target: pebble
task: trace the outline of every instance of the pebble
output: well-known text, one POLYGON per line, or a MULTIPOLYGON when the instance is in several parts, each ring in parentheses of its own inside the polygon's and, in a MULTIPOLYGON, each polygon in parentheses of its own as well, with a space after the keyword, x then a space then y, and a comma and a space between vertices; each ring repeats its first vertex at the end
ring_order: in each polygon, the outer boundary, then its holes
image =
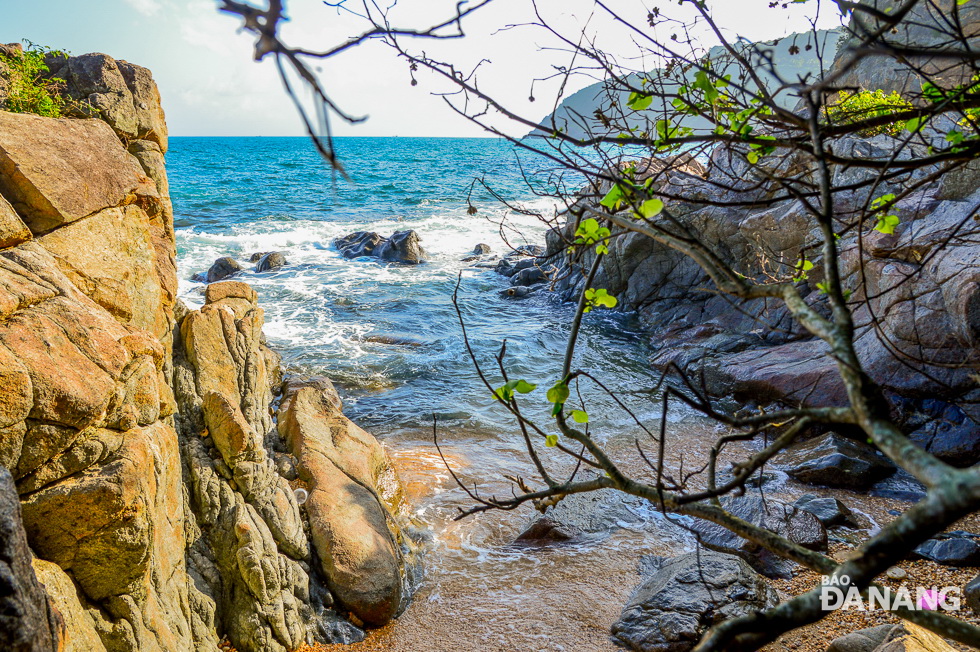
POLYGON ((886 571, 886 575, 889 579, 898 581, 899 580, 903 580, 908 577, 908 573, 904 569, 897 567, 891 567, 886 571))

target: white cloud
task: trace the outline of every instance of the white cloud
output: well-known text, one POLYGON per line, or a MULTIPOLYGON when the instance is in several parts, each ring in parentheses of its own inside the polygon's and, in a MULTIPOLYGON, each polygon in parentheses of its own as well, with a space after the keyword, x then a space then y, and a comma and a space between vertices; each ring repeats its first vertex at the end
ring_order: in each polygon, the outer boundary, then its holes
POLYGON ((123 0, 129 5, 145 16, 152 16, 156 14, 161 10, 162 6, 159 0, 123 0))

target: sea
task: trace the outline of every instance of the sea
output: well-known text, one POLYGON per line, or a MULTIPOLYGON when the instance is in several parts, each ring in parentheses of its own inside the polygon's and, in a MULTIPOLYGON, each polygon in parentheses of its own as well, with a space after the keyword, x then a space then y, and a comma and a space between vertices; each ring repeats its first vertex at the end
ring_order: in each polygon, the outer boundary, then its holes
MULTIPOLYGON (((407 491, 409 516, 430 536, 424 584, 404 616, 371 638, 385 650, 609 649, 608 629, 635 584, 638 559, 645 554, 674 554, 692 545, 678 529, 658 529, 659 514, 635 505, 618 533, 574 545, 537 550, 514 544, 515 537, 537 516, 531 508, 456 519, 475 503, 471 495, 509 494, 512 477, 535 481, 519 428, 479 378, 478 364, 492 385, 502 384, 501 363, 511 379, 522 378, 539 387, 525 399, 526 413, 548 429, 551 420, 544 391, 558 380, 574 306, 543 290, 521 301, 501 297, 509 280, 467 259, 479 243, 493 250, 482 262, 525 244, 543 245, 547 227, 540 217, 555 219, 556 202, 538 193, 552 179, 553 165, 501 139, 388 138, 340 138, 335 146, 350 179, 331 172, 306 138, 171 138, 167 161, 175 213, 181 298, 192 308, 202 304, 202 284, 190 280, 220 257, 233 256, 246 269, 236 277, 254 286, 265 314, 268 344, 281 354, 288 373, 329 376, 341 391, 347 416, 379 438, 393 456, 407 491), (405 228, 417 231, 431 260, 415 266, 386 263, 370 258, 344 259, 332 241, 354 231, 375 231, 385 236, 405 228), (252 253, 282 250, 289 264, 272 272, 255 273, 252 253)), ((634 315, 618 311, 596 310, 586 315, 573 367, 594 373, 615 396, 584 382, 571 401, 589 411, 591 435, 615 450, 634 452, 637 440, 650 444, 633 419, 658 424, 657 375, 647 367, 648 343, 634 315)), ((675 409, 670 420, 695 441, 716 431, 675 409)), ((544 462, 561 470, 569 458, 544 447, 544 462)))

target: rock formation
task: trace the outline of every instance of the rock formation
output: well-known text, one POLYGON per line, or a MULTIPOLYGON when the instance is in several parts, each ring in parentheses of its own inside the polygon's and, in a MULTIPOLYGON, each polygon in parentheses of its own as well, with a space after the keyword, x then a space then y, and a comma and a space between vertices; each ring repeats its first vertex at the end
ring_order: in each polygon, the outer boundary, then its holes
POLYGON ((190 311, 177 299, 173 215, 166 172, 167 130, 156 87, 148 70, 99 54, 52 60, 52 72, 68 80, 68 93, 95 108, 96 118, 60 119, 0 112, 0 468, 0 524, 4 571, 12 587, 0 623, 2 647, 13 650, 126 651, 214 650, 225 636, 240 652, 290 651, 306 643, 356 640, 364 634, 341 616, 352 613, 368 625, 381 625, 396 615, 409 598, 417 567, 413 544, 399 529, 397 478, 381 445, 341 415, 338 398, 317 384, 290 391, 277 429, 272 400, 280 393, 283 373, 277 355, 263 343, 263 312, 251 287, 231 280, 207 286, 204 306, 190 311), (296 499, 300 488, 312 493, 305 506, 296 499))
POLYGON ((356 232, 335 240, 334 244, 344 257, 351 258, 366 256, 375 257, 385 261, 412 264, 418 264, 428 260, 428 255, 422 247, 420 238, 415 230, 407 230, 394 232, 390 238, 386 238, 374 232, 356 232))
MULTIPOLYGON (((971 371, 980 357, 980 273, 976 239, 955 236, 959 224, 967 222, 980 199, 980 167, 973 163, 931 180, 926 177, 937 169, 918 170, 900 184, 885 184, 875 190, 882 195, 922 180, 922 188, 895 205, 901 223, 892 235, 866 229, 860 244, 856 228, 842 235, 840 243, 843 284, 856 301, 872 297, 856 309, 856 349, 868 374, 883 387, 909 437, 942 459, 964 467, 980 461, 980 391, 971 371), (924 360, 921 374, 906 360, 924 360)), ((660 371, 678 367, 703 380, 709 393, 733 398, 742 404, 841 405, 846 402, 844 386, 826 345, 802 329, 779 302, 760 300, 737 302, 715 291, 713 283, 691 258, 649 238, 616 228, 593 285, 618 297, 620 309, 637 311, 651 335, 653 366, 660 371)), ((691 201, 670 200, 670 214, 688 234, 709 245, 726 265, 749 278, 791 277, 801 251, 822 239, 800 200, 771 201, 778 192, 765 176, 805 172, 809 162, 797 153, 754 168, 741 153, 716 147, 706 166, 675 160, 653 188, 667 197, 689 197, 691 201), (749 197, 763 207, 744 206, 749 197)), ((555 288, 569 298, 576 297, 594 254, 573 261, 566 252, 576 227, 575 219, 548 234, 548 259, 559 265, 555 288)), ((841 156, 883 158, 895 151, 895 139, 887 135, 844 139, 833 147, 841 156)), ((807 303, 825 311, 827 302, 816 286, 823 278, 821 258, 814 251, 809 279, 799 282, 807 303)), ((864 204, 866 191, 842 191, 834 194, 834 213, 848 216, 864 204)), ((840 190, 868 178, 869 171, 832 165, 833 185, 840 190)), ((880 65, 875 72, 846 82, 869 88, 885 87, 882 74, 906 79, 908 74, 880 65)), ((980 33, 980 13, 974 8, 962 13, 966 34, 980 33)), ((663 171, 665 161, 650 159, 654 171, 663 171)), ((670 218, 660 215, 661 224, 671 231, 670 218)), ((866 59, 855 75, 874 63, 866 59)), ((640 166, 638 179, 650 174, 640 166)))

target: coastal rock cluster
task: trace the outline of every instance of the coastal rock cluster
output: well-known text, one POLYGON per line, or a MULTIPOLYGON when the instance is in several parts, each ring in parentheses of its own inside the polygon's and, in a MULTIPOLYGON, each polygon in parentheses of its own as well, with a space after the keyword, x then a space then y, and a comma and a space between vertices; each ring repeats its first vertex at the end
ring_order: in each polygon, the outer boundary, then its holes
MULTIPOLYGON (((856 348, 867 372, 885 391, 900 425, 911 439, 948 463, 966 467, 980 461, 980 393, 973 370, 980 352, 980 251, 968 225, 980 199, 980 167, 973 163, 930 179, 936 168, 915 171, 901 185, 921 184, 919 190, 895 204, 899 224, 893 233, 852 229, 840 235, 842 281, 855 305, 856 348)), ((761 299, 737 303, 714 289, 713 283, 693 259, 646 236, 615 227, 593 284, 619 299, 619 308, 637 312, 651 336, 653 368, 664 372, 678 368, 703 381, 708 393, 744 404, 831 406, 846 404, 845 387, 826 345, 802 329, 779 302, 761 299)), ((822 239, 801 200, 775 200, 780 190, 766 179, 808 172, 804 155, 792 154, 751 165, 743 153, 716 147, 704 165, 688 156, 671 160, 650 159, 638 163, 638 180, 656 177, 653 189, 666 197, 689 197, 691 201, 669 200, 670 217, 656 217, 667 230, 678 229, 708 245, 726 266, 751 279, 794 278, 802 250, 813 267, 798 284, 808 304, 825 311, 827 300, 817 286, 823 279, 823 260, 814 244, 822 239)), ((578 221, 571 216, 565 225, 548 233, 546 258, 559 268, 552 285, 567 298, 577 298, 595 253, 568 254, 578 221)), ((871 137, 853 137, 835 144, 835 151, 845 157, 882 159, 894 152, 896 139, 884 134, 871 137)), ((893 88, 909 74, 884 66, 850 82, 862 88, 893 88), (894 77, 892 85, 885 84, 884 74, 894 77)), ((843 190, 834 194, 833 209, 836 215, 851 215, 867 201, 865 190, 843 190)), ((830 165, 835 188, 846 189, 875 176, 873 171, 830 165)), ((871 459, 872 473, 847 485, 865 484, 891 472, 871 459)), ((965 30, 971 34, 980 29, 980 12, 964 12, 965 30)), ((875 190, 878 195, 901 192, 888 182, 875 190)), ((857 443, 864 458, 875 452, 857 443)), ((943 133, 923 134, 942 143, 943 133)), ((920 154, 927 150, 925 144, 912 148, 920 154)))
MULTIPOLYGON (((57 119, 0 111, 0 552, 8 588, 0 621, 0 647, 17 650, 118 651, 215 650, 224 638, 242 652, 293 650, 306 643, 348 641, 364 637, 360 627, 382 625, 405 607, 418 571, 416 544, 403 533, 398 478, 380 442, 343 417, 339 396, 327 379, 284 379, 278 356, 264 343, 262 310, 251 287, 235 280, 210 284, 201 307, 192 311, 178 299, 173 218, 166 173, 167 129, 157 90, 149 70, 99 54, 51 60, 52 71, 68 81, 68 93, 92 106, 95 118, 57 119)), ((280 262, 270 254, 257 262, 271 267, 280 262)))

